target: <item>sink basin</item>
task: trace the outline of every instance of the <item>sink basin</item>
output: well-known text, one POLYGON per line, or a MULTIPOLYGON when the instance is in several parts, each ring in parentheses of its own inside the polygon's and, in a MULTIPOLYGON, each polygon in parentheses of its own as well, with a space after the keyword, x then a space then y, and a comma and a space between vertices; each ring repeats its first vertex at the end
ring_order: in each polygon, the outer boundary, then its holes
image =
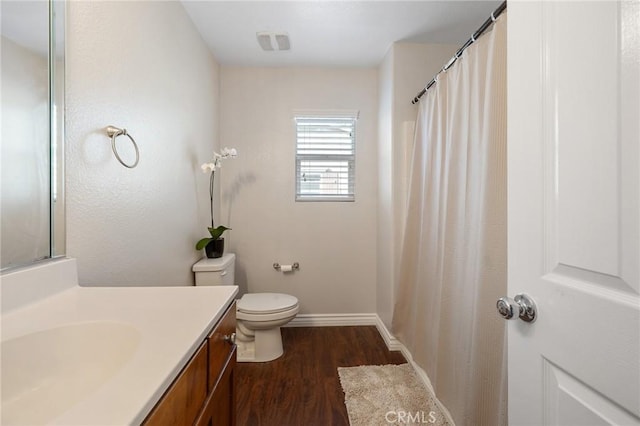
POLYGON ((2 424, 27 424, 31 425, 48 423, 96 390, 104 383, 117 374, 133 355, 140 341, 140 333, 133 326, 123 323, 103 321, 71 324, 36 332, 1 342, 2 424))

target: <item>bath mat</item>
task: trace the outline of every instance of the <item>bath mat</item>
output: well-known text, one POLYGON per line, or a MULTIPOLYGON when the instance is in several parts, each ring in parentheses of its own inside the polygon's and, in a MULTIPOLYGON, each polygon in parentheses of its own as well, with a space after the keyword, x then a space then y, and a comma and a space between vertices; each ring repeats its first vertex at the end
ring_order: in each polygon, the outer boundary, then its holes
POLYGON ((338 367, 338 373, 345 396, 345 402, 351 426, 363 426, 421 424, 444 426, 450 425, 437 404, 435 396, 425 387, 409 364, 399 365, 364 366, 352 367, 338 367))

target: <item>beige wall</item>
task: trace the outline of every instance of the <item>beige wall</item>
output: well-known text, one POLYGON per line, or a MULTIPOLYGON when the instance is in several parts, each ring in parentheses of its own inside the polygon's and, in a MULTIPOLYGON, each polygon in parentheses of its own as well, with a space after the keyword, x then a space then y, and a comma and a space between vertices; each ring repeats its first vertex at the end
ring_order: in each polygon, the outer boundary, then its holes
POLYGON ((433 77, 453 55, 459 47, 458 45, 436 44, 395 43, 390 49, 379 67, 379 103, 380 107, 379 140, 379 195, 377 231, 379 240, 377 252, 377 313, 388 328, 390 329, 394 303, 394 285, 398 272, 397 267, 401 255, 403 227, 406 203, 407 179, 410 169, 413 129, 418 107, 411 104, 411 100, 433 77), (394 236, 391 244, 380 243, 387 234, 394 236))
MULTIPOLYGON (((208 219, 208 178, 199 170, 199 164, 209 159, 218 139, 218 66, 179 2, 78 2, 68 2, 67 75, 67 191, 68 255, 77 258, 80 282, 87 285, 187 285, 192 283, 191 265, 202 255, 194 250, 195 242, 206 234, 208 219), (108 124, 127 128, 139 144, 141 158, 137 169, 127 169, 118 163, 110 149, 110 143, 103 130, 108 124)), ((127 155, 127 141, 121 137, 123 155, 127 155)))
POLYGON ((236 279, 242 290, 284 292, 299 297, 302 313, 370 313, 376 310, 377 120, 377 71, 372 69, 263 68, 221 67, 221 145, 238 148, 238 158, 225 163, 221 171, 223 223, 234 228, 227 236, 227 249, 237 254, 236 279), (331 110, 360 110, 360 117, 357 123, 356 202, 294 202, 295 146, 293 112, 300 109, 331 110), (271 267, 274 262, 287 263, 300 262, 300 271, 289 274, 278 273, 271 267))

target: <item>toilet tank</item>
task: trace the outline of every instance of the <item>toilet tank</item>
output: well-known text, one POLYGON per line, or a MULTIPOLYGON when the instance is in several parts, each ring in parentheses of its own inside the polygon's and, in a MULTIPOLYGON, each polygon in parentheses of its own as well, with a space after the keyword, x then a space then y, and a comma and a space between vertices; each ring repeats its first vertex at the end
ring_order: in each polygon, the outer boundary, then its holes
POLYGON ((204 258, 194 264, 192 269, 195 274, 195 286, 201 286, 224 285, 234 285, 235 281, 235 253, 228 253, 219 258, 204 258))

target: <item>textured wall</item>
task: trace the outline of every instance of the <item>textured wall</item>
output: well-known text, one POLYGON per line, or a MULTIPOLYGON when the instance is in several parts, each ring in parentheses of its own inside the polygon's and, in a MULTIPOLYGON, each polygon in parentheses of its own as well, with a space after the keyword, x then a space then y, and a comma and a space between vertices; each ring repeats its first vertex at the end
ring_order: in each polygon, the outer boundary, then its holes
MULTIPOLYGON (((68 3, 67 74, 67 189, 68 255, 77 258, 80 283, 86 285, 187 285, 193 282, 190 266, 202 256, 194 250, 195 241, 206 234, 208 219, 208 178, 199 170, 199 165, 210 157, 218 139, 218 66, 178 2, 131 1, 127 2, 72 2, 68 3), (110 149, 110 143, 103 130, 108 124, 127 128, 138 142, 141 158, 137 169, 127 169, 118 163, 110 149)), ((125 138, 119 137, 124 157, 132 154, 125 138)))
POLYGON ((376 257, 377 152, 377 74, 376 69, 257 68, 221 67, 221 145, 238 148, 238 159, 225 163, 222 172, 223 218, 233 229, 228 238, 229 249, 238 253, 237 280, 243 290, 285 292, 296 296, 300 299, 302 313, 375 313, 376 257), (356 202, 295 202, 295 144, 293 112, 298 109, 360 110, 360 118, 357 123, 356 202), (287 275, 273 270, 272 265, 276 261, 282 263, 300 262, 300 271, 287 275))

